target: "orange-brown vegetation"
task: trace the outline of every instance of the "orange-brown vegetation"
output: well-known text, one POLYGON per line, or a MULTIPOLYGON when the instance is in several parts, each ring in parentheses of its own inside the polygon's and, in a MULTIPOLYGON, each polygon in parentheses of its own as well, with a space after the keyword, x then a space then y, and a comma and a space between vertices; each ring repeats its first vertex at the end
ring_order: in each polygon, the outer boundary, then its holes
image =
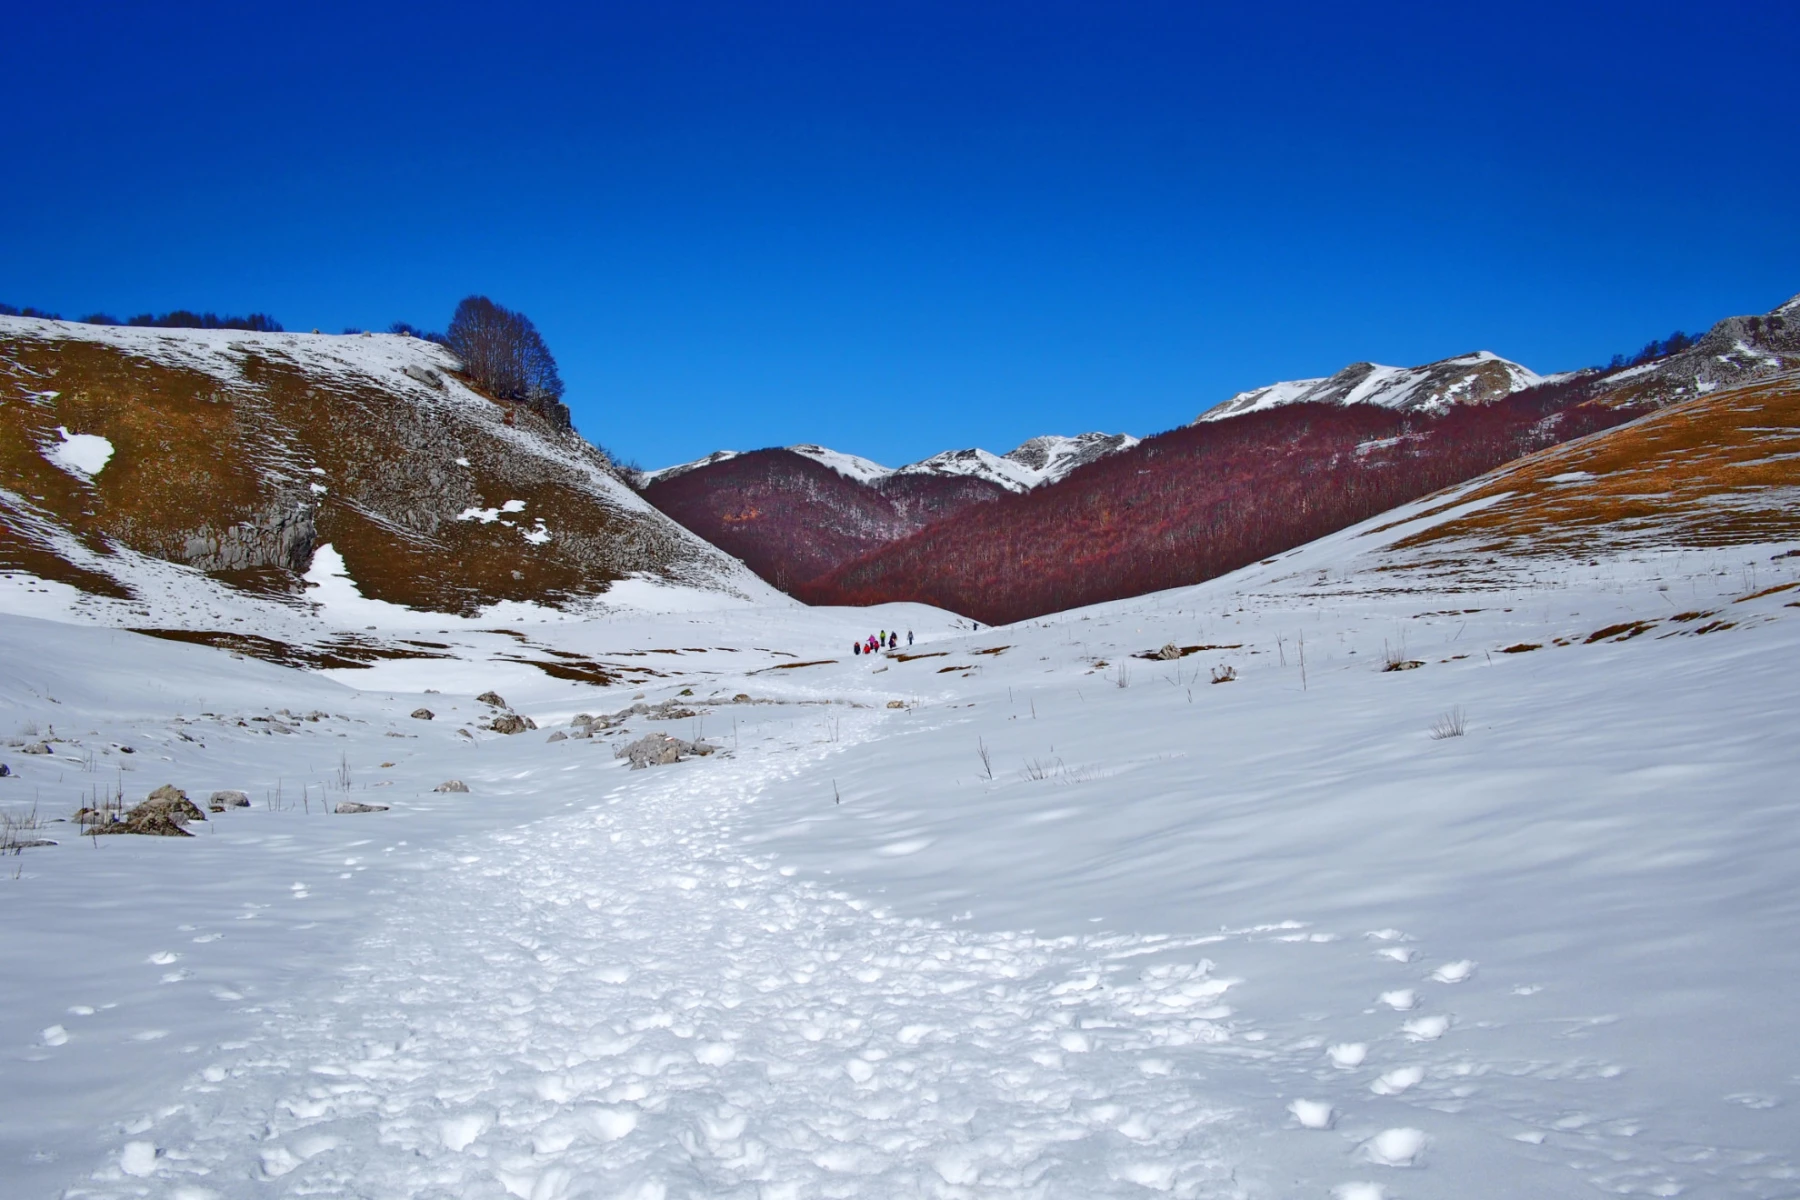
POLYGON ((561 601, 603 593, 612 581, 634 573, 679 576, 700 550, 664 522, 607 500, 593 479, 609 466, 598 452, 529 411, 497 401, 455 404, 426 392, 405 396, 351 368, 329 374, 307 367, 267 336, 217 348, 218 367, 182 366, 101 341, 8 331, 0 331, 0 569, 18 569, 113 597, 129 594, 102 569, 117 546, 202 569, 235 586, 294 595, 315 545, 331 542, 365 595, 418 608, 466 613, 500 600, 561 601), (108 438, 115 452, 100 474, 86 480, 58 469, 42 453, 60 441, 59 427, 108 438), (456 519, 465 509, 489 509, 523 500, 524 512, 488 522, 456 519), (538 438, 557 453, 532 453, 520 439, 538 438), (541 519, 549 540, 526 541, 541 519), (70 555, 70 537, 94 556, 70 555), (515 415, 515 430, 502 433, 503 415, 515 415))
POLYGON ((1461 541, 1475 554, 1586 556, 1600 551, 1665 546, 1710 547, 1800 540, 1800 375, 1790 375, 1687 400, 1589 438, 1542 451, 1499 471, 1475 489, 1455 495, 1445 506, 1492 501, 1480 510, 1444 521, 1396 542, 1401 550, 1461 541))

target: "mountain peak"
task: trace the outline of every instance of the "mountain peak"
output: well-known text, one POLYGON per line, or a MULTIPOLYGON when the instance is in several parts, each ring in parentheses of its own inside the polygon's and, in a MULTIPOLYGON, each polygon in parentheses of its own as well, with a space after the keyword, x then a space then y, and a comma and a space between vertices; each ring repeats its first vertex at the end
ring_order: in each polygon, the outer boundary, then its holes
POLYGON ((1543 383, 1545 378, 1488 350, 1478 350, 1414 367, 1399 368, 1366 361, 1353 362, 1329 377, 1278 382, 1240 393, 1200 414, 1196 421, 1213 421, 1293 403, 1372 404, 1395 410, 1442 413, 1457 405, 1490 403, 1518 391, 1543 383))

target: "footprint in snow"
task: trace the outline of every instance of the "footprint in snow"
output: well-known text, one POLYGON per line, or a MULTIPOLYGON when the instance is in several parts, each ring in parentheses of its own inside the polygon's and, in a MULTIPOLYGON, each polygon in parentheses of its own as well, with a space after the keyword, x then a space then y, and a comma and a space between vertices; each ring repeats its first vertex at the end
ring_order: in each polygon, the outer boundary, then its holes
POLYGON ((1342 1043, 1329 1046, 1327 1053, 1334 1067, 1341 1069, 1352 1069, 1362 1064, 1366 1059, 1368 1047, 1366 1043, 1342 1043))
POLYGON ((1423 1081, 1425 1073, 1423 1067, 1410 1066, 1393 1069, 1383 1074, 1370 1086, 1370 1090, 1376 1094, 1385 1096, 1398 1095, 1423 1081))
POLYGON ((1451 1018, 1444 1015, 1432 1015, 1412 1019, 1405 1022, 1402 1027, 1403 1034, 1414 1041, 1435 1041, 1442 1037, 1451 1026, 1451 1018))
POLYGON ((1462 983, 1474 975, 1477 964, 1470 960, 1460 960, 1444 964, 1432 972, 1429 978, 1433 981, 1448 984, 1462 983))

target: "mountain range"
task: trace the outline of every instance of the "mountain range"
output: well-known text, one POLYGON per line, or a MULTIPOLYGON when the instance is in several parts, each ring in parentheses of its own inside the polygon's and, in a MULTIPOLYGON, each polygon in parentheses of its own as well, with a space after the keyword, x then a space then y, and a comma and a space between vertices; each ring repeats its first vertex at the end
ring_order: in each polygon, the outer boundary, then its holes
POLYGON ((1756 386, 1784 396, 1800 370, 1800 296, 1765 315, 1727 318, 1679 352, 1610 368, 1544 376, 1484 351, 1406 369, 1358 362, 1329 377, 1267 385, 1208 408, 1191 424, 1146 439, 1107 433, 1036 437, 1003 455, 963 448, 894 468, 815 445, 728 452, 646 474, 625 472, 576 434, 478 390, 443 346, 400 335, 330 335, 111 327, 19 317, 0 320, 0 570, 63 586, 140 624, 202 629, 227 621, 227 593, 250 594, 302 611, 321 578, 337 579, 371 602, 468 615, 515 603, 582 613, 630 603, 720 604, 779 599, 771 587, 815 605, 920 600, 992 623, 1208 579, 1528 455, 1674 405, 1756 386))

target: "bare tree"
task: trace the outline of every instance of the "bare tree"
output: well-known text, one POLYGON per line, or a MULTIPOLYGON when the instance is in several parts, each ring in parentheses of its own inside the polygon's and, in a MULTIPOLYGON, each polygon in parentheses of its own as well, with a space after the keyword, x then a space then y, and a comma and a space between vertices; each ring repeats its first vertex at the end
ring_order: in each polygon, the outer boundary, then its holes
POLYGON ((568 408, 560 402, 564 389, 553 356, 529 318, 496 303, 484 296, 470 296, 461 301, 452 318, 445 338, 450 349, 461 359, 470 378, 495 398, 528 406, 559 428, 571 428, 568 408))

